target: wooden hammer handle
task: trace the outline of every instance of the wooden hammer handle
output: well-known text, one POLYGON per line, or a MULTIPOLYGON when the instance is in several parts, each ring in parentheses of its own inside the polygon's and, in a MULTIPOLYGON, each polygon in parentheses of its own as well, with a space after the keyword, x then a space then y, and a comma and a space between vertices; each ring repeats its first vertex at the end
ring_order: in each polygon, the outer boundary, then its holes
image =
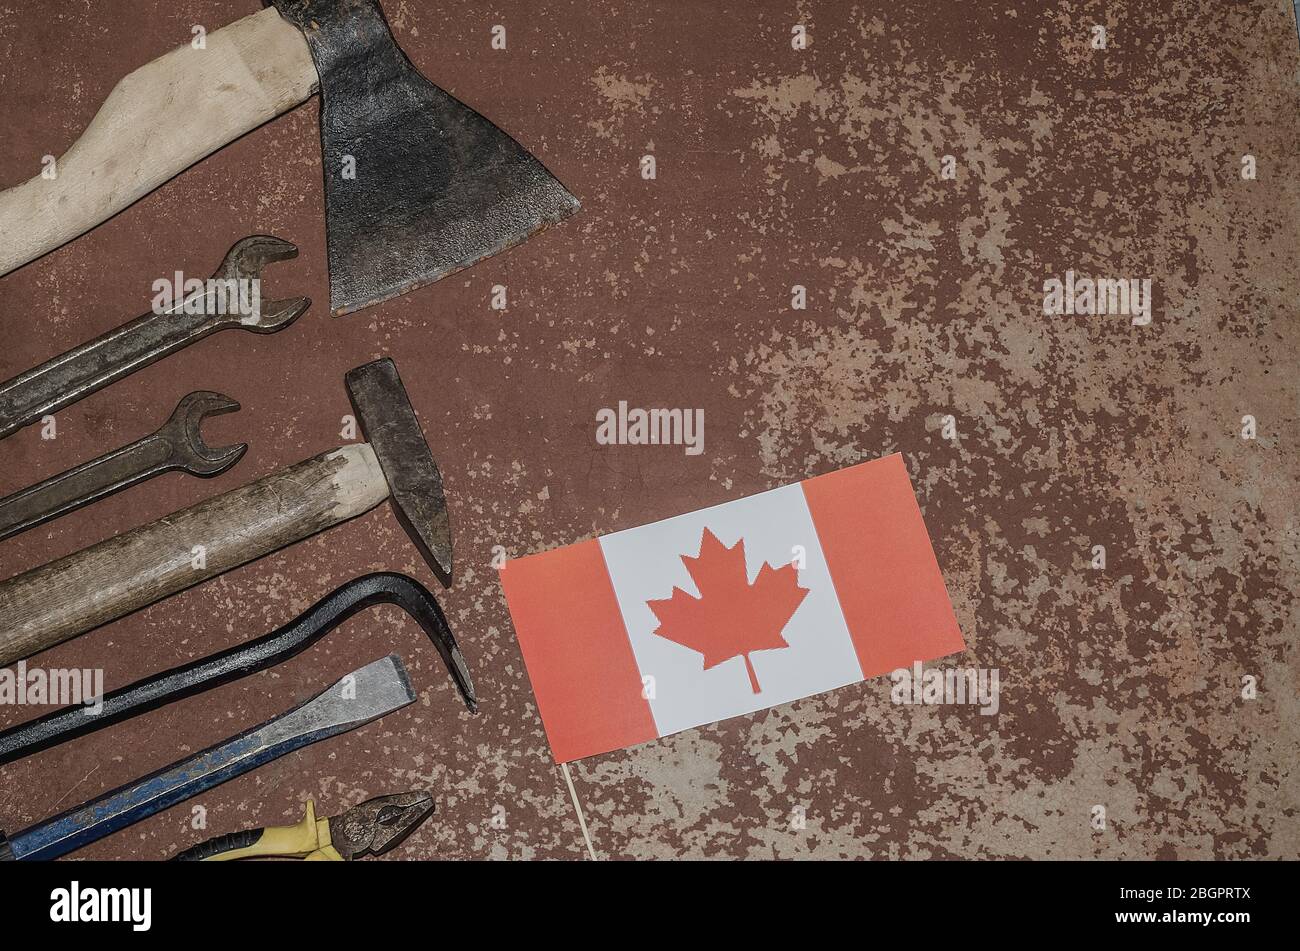
POLYGON ((205 36, 205 49, 182 46, 125 76, 116 86, 79 139, 54 165, 55 178, 39 176, 0 193, 0 276, 95 227, 216 149, 308 99, 317 89, 318 78, 303 35, 270 7, 205 36))
POLYGON ((0 666, 5 666, 370 510, 389 495, 388 484, 372 448, 363 442, 325 453, 259 480, 0 583, 0 666))

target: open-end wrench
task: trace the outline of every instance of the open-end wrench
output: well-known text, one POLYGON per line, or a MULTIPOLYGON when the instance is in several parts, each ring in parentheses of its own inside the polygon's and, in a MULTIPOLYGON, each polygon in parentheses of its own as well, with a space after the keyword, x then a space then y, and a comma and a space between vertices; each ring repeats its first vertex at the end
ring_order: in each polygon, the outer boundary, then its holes
POLYGON ((0 385, 0 439, 130 374, 217 331, 232 328, 270 334, 291 324, 311 303, 306 297, 269 301, 260 301, 260 275, 265 265, 297 257, 298 249, 291 243, 275 236, 255 235, 240 240, 229 250, 216 274, 197 291, 182 298, 167 309, 146 314, 0 385), (257 300, 250 314, 230 302, 257 300), (256 286, 257 296, 249 290, 256 286))
POLYGON ((0 541, 162 473, 179 470, 201 477, 215 476, 232 467, 247 451, 247 443, 216 449, 208 447, 202 439, 201 424, 206 417, 233 412, 240 408, 236 401, 219 393, 198 390, 183 398, 170 418, 158 431, 131 444, 0 500, 0 541))

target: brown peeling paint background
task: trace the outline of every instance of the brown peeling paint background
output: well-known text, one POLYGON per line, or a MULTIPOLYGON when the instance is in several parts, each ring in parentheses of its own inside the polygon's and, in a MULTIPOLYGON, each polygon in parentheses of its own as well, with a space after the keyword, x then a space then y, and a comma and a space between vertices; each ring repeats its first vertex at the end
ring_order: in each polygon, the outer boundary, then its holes
MULTIPOLYGON (((361 730, 294 754, 201 796, 208 831, 193 831, 189 802, 80 851, 79 857, 162 858, 208 834, 296 819, 308 795, 328 814, 376 794, 429 787, 440 812, 393 854, 405 858, 581 858, 581 834, 543 733, 490 559, 497 544, 515 556, 717 503, 895 451, 904 452, 970 650, 952 662, 1000 668, 1001 712, 892 706, 885 678, 574 765, 597 852, 604 857, 1298 857, 1297 784, 1297 416, 1300 57, 1289 3, 629 3, 430 4, 390 0, 384 5, 398 40, 419 68, 532 148, 584 203, 580 216, 470 271, 347 319, 328 318, 316 101, 236 141, 87 236, 0 280, 0 377, 8 377, 147 309, 152 281, 177 269, 206 277, 237 238, 260 230, 295 240, 303 255, 268 272, 265 293, 318 302, 293 328, 271 337, 223 333, 60 413, 54 442, 30 427, 0 444, 0 492, 4 494, 152 431, 190 389, 225 391, 245 408, 206 427, 210 443, 250 442, 247 459, 210 483, 173 474, 0 545, 0 576, 11 575, 338 445, 346 369, 385 353, 396 358, 446 480, 456 536, 457 584, 439 595, 463 643, 484 703, 477 718, 463 712, 434 650, 396 608, 370 609, 292 663, 0 769, 0 825, 13 832, 265 719, 368 660, 397 650, 411 667, 420 702, 361 730), (1070 268, 1083 275, 1153 278, 1155 321, 1143 329, 1120 317, 1043 317, 1041 282, 1070 268), (594 413, 616 404, 705 408, 707 451, 595 445, 594 413), (1110 49, 1088 48, 1093 23, 1109 27, 1110 49), (489 29, 507 25, 509 51, 490 51, 489 29), (506 313, 487 307, 496 283, 510 288, 506 313), (1240 180, 1242 154, 1258 156, 1259 180, 1240 180), (808 25, 812 47, 791 49, 792 24, 808 25), (808 310, 790 310, 791 285, 808 286, 808 310), (956 182, 937 175, 944 153, 958 158, 956 182), (653 152, 658 179, 642 181, 637 161, 653 152), (1107 546, 1107 570, 1088 570, 1094 544, 1107 546), (1239 438, 1243 415, 1258 419, 1257 440, 1239 438), (957 441, 939 438, 944 415, 956 417, 957 441), (1245 675, 1258 678, 1258 700, 1240 698, 1245 675), (1105 832, 1088 824, 1094 804, 1107 808, 1105 832)), ((245 1, 0 3, 0 184, 18 184, 73 142, 120 76, 190 38, 256 10, 245 1)), ((40 665, 104 667, 109 688, 273 629, 355 574, 387 568, 433 578, 387 507, 45 653, 40 665)), ((7 724, 39 711, 6 710, 7 724)))

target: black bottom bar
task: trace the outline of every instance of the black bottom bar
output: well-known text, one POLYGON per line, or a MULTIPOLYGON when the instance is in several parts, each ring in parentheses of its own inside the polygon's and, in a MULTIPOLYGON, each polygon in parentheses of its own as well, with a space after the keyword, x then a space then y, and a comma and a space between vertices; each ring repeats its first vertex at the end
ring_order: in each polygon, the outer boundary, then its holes
POLYGON ((534 932, 532 940, 559 941, 568 934, 579 948, 620 943, 637 934, 675 946, 716 934, 732 947, 743 935, 772 936, 792 927, 820 943, 902 941, 909 947, 948 945, 959 935, 984 947, 991 940, 1070 942, 1094 934, 1233 944, 1294 922, 1295 863, 1106 862, 1012 863, 586 863, 406 863, 363 859, 344 869, 329 863, 273 862, 158 864, 60 862, 0 865, 7 931, 121 935, 125 940, 219 938, 205 927, 220 921, 260 939, 291 938, 317 940, 326 934, 332 947, 349 938, 391 941, 396 949, 418 934, 441 941, 469 931, 478 942, 534 932), (115 923, 52 920, 103 914, 103 908, 123 919, 115 923), (149 889, 114 893, 106 905, 100 889, 149 889))

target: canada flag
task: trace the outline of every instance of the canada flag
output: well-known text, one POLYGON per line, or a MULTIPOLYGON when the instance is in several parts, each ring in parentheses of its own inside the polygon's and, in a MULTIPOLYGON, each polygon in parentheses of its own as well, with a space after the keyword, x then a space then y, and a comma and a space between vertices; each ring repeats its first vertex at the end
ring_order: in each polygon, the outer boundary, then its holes
POLYGON ((897 454, 792 485, 507 563, 500 577, 555 760, 565 762, 799 699, 962 650, 964 645, 901 455, 897 454))

